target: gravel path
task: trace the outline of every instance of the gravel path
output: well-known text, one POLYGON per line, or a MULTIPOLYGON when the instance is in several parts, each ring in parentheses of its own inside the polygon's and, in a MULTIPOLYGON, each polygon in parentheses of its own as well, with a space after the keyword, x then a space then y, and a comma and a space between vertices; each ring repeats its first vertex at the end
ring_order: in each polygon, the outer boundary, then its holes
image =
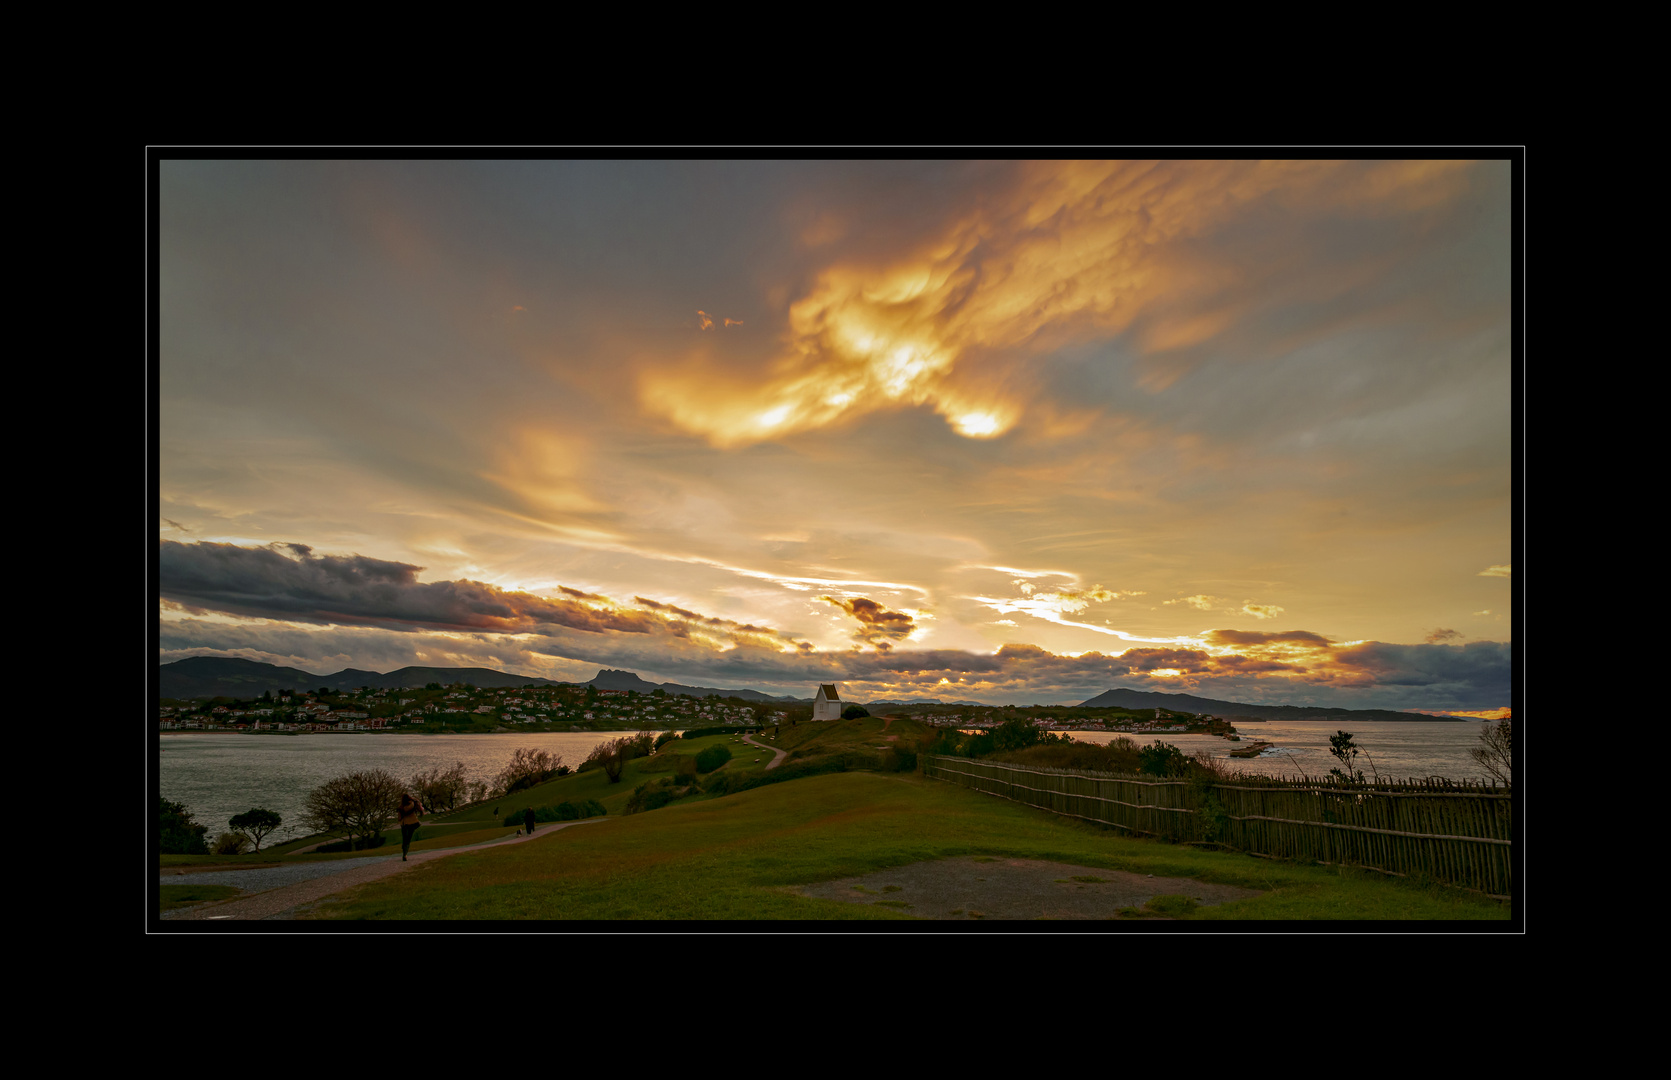
POLYGON ((787 751, 754 741, 752 737, 746 734, 743 737, 743 741, 759 748, 773 752, 775 756, 765 767, 766 771, 776 767, 787 757, 787 751))
MULTIPOLYGON (((495 846, 533 841, 564 828, 610 820, 604 816, 539 826, 533 835, 514 835, 476 845, 412 853, 405 862, 395 855, 300 865, 293 869, 308 871, 305 877, 282 883, 256 884, 263 892, 216 903, 209 903, 162 913, 161 918, 179 921, 223 921, 278 920, 294 918, 298 910, 344 890, 394 874, 432 860, 495 846)), ((236 884, 217 874, 193 874, 189 879, 192 884, 236 884)), ((272 871, 226 871, 226 876, 267 874, 272 871)), ((165 874, 161 883, 184 883, 165 874)), ((261 878, 257 882, 272 882, 277 879, 261 878)))
MULTIPOLYGON (((392 857, 388 854, 343 860, 297 863, 262 869, 237 869, 195 872, 183 875, 173 870, 162 870, 159 884, 221 885, 229 886, 249 892, 260 892, 349 871, 359 867, 378 864, 392 857)), ((162 913, 162 918, 179 917, 186 908, 162 913)))

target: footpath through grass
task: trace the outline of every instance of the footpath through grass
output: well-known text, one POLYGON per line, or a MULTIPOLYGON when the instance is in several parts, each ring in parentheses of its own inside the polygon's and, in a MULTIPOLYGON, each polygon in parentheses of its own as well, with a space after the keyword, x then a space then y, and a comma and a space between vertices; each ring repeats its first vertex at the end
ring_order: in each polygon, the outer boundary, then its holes
POLYGON ((1135 839, 916 775, 851 772, 812 777, 554 832, 528 843, 459 854, 363 887, 345 901, 323 906, 313 917, 333 919, 673 919, 677 920, 770 919, 909 919, 895 909, 796 896, 789 887, 929 860, 972 855, 1047 860, 1168 877, 1187 877, 1266 890, 1266 896, 1175 913, 1188 920, 1252 919, 1507 920, 1508 907, 1461 892, 1332 867, 1304 866, 1135 839))

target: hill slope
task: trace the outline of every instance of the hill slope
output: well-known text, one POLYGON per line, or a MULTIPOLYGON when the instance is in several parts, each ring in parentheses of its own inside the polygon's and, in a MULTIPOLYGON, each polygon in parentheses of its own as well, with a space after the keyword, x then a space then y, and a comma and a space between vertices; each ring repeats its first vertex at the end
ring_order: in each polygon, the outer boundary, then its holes
POLYGON ((1352 709, 1303 706, 1267 706, 1203 698, 1191 695, 1140 691, 1124 688, 1114 688, 1082 703, 1080 707, 1140 709, 1160 708, 1187 713, 1204 713, 1231 718, 1240 717, 1276 721, 1336 720, 1385 721, 1462 721, 1456 717, 1376 709, 1352 709))

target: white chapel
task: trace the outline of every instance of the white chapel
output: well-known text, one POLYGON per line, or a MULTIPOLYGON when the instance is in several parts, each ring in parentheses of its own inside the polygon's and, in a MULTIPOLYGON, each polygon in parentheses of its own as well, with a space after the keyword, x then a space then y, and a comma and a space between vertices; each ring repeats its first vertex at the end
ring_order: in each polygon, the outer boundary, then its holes
POLYGON ((843 706, 834 684, 821 684, 813 700, 812 721, 833 720, 840 719, 843 706))

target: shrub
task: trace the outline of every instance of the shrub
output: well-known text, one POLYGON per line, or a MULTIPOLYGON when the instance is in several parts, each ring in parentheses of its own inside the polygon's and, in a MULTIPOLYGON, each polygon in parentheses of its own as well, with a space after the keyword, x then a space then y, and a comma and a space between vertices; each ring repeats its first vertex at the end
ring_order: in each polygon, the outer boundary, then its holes
MULTIPOLYGON (((577 804, 572 801, 565 801, 559 804, 542 806, 535 808, 535 819, 537 823, 544 823, 576 820, 589 817, 607 815, 607 810, 599 803, 591 799, 582 804, 577 804)), ((525 824, 523 811, 517 810, 510 813, 503 818, 504 827, 519 827, 525 824)))
POLYGON ((675 796, 669 779, 641 784, 629 799, 625 809, 627 814, 662 808, 671 802, 675 796))
POLYGON ((1174 746, 1157 740, 1151 746, 1143 748, 1139 754, 1139 771, 1145 774, 1162 777, 1184 776, 1188 769, 1188 760, 1181 750, 1174 746))
POLYGON ((727 763, 733 757, 731 752, 725 745, 715 745, 703 750, 696 755, 695 762, 697 772, 705 774, 710 773, 727 763))
POLYGON ((1137 747, 1129 738, 1120 737, 1105 745, 1071 740, 1037 745, 1023 750, 997 755, 1001 761, 1041 767, 1121 773, 1136 773, 1140 771, 1140 753, 1137 747))
POLYGON ((855 704, 846 707, 841 714, 843 719, 851 720, 870 716, 867 710, 862 706, 855 704))
POLYGON ((206 836, 209 826, 196 824, 189 810, 184 805, 160 799, 161 852, 168 854, 209 854, 206 836))
POLYGON ((250 849, 250 839, 240 833, 228 832, 221 832, 211 846, 211 853, 217 855, 241 855, 250 849))

